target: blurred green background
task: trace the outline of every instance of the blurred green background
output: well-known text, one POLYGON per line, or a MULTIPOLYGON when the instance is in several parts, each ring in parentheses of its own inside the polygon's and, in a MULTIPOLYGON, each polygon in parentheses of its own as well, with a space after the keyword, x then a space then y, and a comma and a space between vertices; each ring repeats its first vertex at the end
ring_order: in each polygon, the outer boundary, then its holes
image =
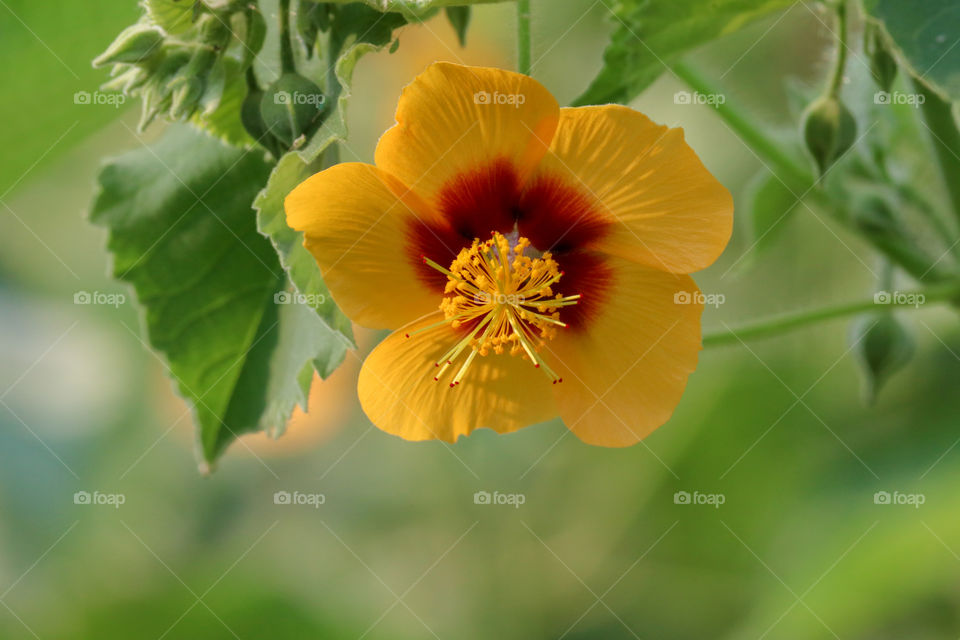
MULTIPOLYGON (((707 350, 673 419, 643 443, 621 451, 584 446, 557 421, 504 437, 482 431, 456 444, 404 442, 373 428, 356 406, 356 364, 378 337, 360 333, 361 348, 332 379, 313 385, 311 413, 296 416, 289 436, 274 444, 258 437, 235 444, 211 478, 198 474, 187 408, 173 394, 162 363, 146 347, 130 290, 108 279, 104 232, 83 219, 101 158, 140 146, 133 132, 139 105, 75 104, 76 91, 94 92, 105 77, 88 62, 140 14, 133 0, 53 3, 0 0, 0 87, 0 394, 0 638, 177 638, 754 638, 935 639, 960 637, 960 523, 952 497, 960 468, 955 385, 960 370, 960 343, 954 313, 932 309, 903 314, 920 345, 918 355, 869 408, 862 405, 844 319, 760 342, 707 350), (73 304, 80 291, 126 294, 119 307, 73 304), (523 494, 519 506, 474 504, 475 491, 523 494), (922 506, 875 504, 877 491, 923 495, 922 506), (74 504, 78 491, 123 495, 123 505, 74 504), (275 492, 323 495, 322 505, 275 504, 275 492), (675 493, 722 496, 723 505, 676 504, 675 493)), ((868 296, 870 254, 857 239, 802 210, 774 250, 752 261, 743 221, 723 259, 696 278, 705 292, 724 294, 725 304, 704 312, 708 330, 778 312, 868 296)), ((692 56, 738 101, 789 135, 796 120, 785 86, 816 82, 829 60, 829 35, 812 7, 799 3, 785 13, 699 50, 692 56)), ((513 64, 513 6, 478 6, 465 50, 442 18, 401 31, 399 51, 368 56, 358 65, 346 157, 371 161, 377 137, 390 125, 399 89, 436 58, 510 68, 513 64)), ((534 2, 534 74, 564 103, 579 94, 596 72, 610 26, 603 1, 534 2)), ((746 182, 764 167, 707 106, 673 104, 679 84, 667 74, 633 104, 659 122, 684 127, 691 144, 740 203, 746 182)))

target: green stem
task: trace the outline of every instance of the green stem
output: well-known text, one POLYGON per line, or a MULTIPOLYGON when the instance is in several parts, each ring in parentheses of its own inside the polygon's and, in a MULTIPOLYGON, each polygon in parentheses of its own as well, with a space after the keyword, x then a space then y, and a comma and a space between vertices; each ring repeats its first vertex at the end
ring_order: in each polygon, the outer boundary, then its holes
POLYGON ((960 136, 951 111, 951 106, 920 81, 912 79, 914 91, 925 98, 921 106, 924 121, 934 147, 940 170, 956 216, 960 219, 960 136))
POLYGON ((290 0, 279 0, 278 14, 280 38, 280 57, 282 73, 294 73, 296 69, 289 24, 290 10, 290 0))
POLYGON ((517 10, 517 41, 518 71, 523 74, 527 75, 531 75, 531 30, 530 21, 531 17, 530 8, 530 0, 516 0, 517 10))
POLYGON ((886 302, 877 302, 874 298, 828 307, 785 314, 736 327, 703 334, 703 347, 712 347, 741 342, 749 339, 768 337, 784 333, 799 327, 806 326, 837 318, 861 314, 866 312, 889 310, 893 308, 914 309, 930 303, 953 302, 960 296, 960 283, 951 283, 910 292, 901 292, 894 298, 886 302))
MULTIPOLYGON (((757 124, 757 118, 747 114, 727 96, 728 99, 714 106, 717 113, 741 139, 761 158, 772 165, 773 172, 782 179, 794 193, 801 194, 808 190, 814 183, 814 177, 782 149, 783 145, 769 137, 757 124)), ((698 93, 713 95, 725 95, 696 69, 684 63, 677 63, 672 68, 674 74, 698 93)))
MULTIPOLYGON (((811 205, 823 211, 835 220, 848 228, 852 226, 851 218, 842 208, 842 203, 835 202, 823 190, 811 188, 816 183, 813 175, 784 150, 782 143, 771 138, 757 123, 757 119, 746 112, 732 100, 728 99, 721 104, 715 104, 715 111, 729 127, 760 159, 775 176, 784 183, 789 190, 803 200, 810 199, 811 205)), ((909 238, 867 234, 854 228, 854 232, 860 233, 880 254, 887 256, 915 278, 927 281, 942 280, 950 275, 944 267, 931 268, 937 259, 913 244, 909 238)), ((679 62, 671 68, 676 76, 694 90, 702 94, 727 95, 714 85, 692 66, 679 62)), ((960 186, 960 172, 954 183, 960 186)))
POLYGON ((255 92, 260 90, 260 88, 252 64, 245 70, 245 79, 248 92, 255 92))
POLYGON ((846 4, 845 0, 839 0, 835 8, 836 17, 837 39, 837 49, 835 62, 829 86, 829 95, 835 98, 839 96, 839 92, 842 85, 847 53, 846 39, 847 31, 847 19, 846 4))

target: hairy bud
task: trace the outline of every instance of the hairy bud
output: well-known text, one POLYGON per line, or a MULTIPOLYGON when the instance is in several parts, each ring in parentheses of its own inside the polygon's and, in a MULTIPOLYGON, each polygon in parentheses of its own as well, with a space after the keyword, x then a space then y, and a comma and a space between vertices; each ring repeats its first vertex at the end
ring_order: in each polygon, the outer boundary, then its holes
POLYGON ((159 28, 145 25, 139 24, 129 27, 120 33, 107 49, 92 62, 95 67, 101 67, 109 64, 120 63, 137 63, 146 61, 160 54, 164 38, 163 33, 159 28))

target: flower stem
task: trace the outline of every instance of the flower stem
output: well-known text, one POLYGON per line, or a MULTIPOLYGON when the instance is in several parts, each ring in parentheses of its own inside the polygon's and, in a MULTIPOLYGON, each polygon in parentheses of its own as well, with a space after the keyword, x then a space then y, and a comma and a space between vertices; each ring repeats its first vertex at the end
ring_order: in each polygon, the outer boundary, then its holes
POLYGON ((829 95, 837 98, 842 84, 847 54, 846 36, 847 28, 846 0, 839 0, 835 6, 837 37, 837 49, 835 62, 829 86, 829 95))
POLYGON ((279 0, 278 14, 280 37, 280 60, 283 73, 292 73, 296 71, 295 62, 290 32, 289 22, 290 12, 290 0, 279 0))
POLYGON ((732 328, 707 333, 703 334, 703 347, 720 346, 747 340, 778 335, 800 327, 814 324, 841 317, 850 316, 872 311, 888 311, 893 308, 916 309, 929 303, 954 302, 960 295, 960 283, 953 282, 946 284, 909 292, 899 292, 895 295, 889 294, 884 302, 872 298, 819 309, 806 310, 781 315, 732 328))
POLYGON ((517 41, 518 71, 523 74, 527 75, 531 75, 531 55, 530 0, 516 0, 517 12, 517 41))

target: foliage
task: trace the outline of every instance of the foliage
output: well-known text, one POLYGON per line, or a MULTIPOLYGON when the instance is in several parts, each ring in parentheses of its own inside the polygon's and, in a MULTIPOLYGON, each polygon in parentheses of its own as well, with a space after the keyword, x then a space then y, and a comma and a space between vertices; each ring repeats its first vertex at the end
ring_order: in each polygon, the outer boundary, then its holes
MULTIPOLYGON (((360 1, 265 0, 261 2, 144 0, 142 20, 122 32, 96 61, 114 74, 107 86, 143 100, 142 128, 161 116, 191 124, 167 130, 158 144, 114 160, 102 172, 93 220, 109 228, 116 276, 133 284, 144 308, 150 344, 164 355, 180 390, 194 407, 204 461, 212 464, 236 434, 261 428, 279 435, 295 403, 303 404, 314 372, 328 376, 353 344, 350 324, 331 298, 313 258, 285 222, 283 199, 300 181, 338 161, 338 143, 347 140, 346 114, 354 68, 364 54, 397 44, 396 31, 442 14, 465 44, 474 0, 368 0, 360 1)), ((953 301, 960 269, 954 238, 960 204, 960 139, 950 107, 960 92, 960 51, 949 40, 960 20, 957 7, 947 0, 934 0, 922 13, 894 0, 865 0, 862 56, 847 27, 853 0, 822 3, 823 23, 835 41, 832 69, 819 92, 804 96, 805 110, 788 142, 733 101, 719 100, 714 109, 770 169, 755 178, 738 208, 746 223, 751 249, 746 264, 756 265, 767 250, 784 240, 786 220, 816 209, 867 243, 896 274, 939 287, 929 300, 953 301), (928 133, 936 154, 897 153, 928 133), (889 102, 905 88, 922 109, 889 102), (914 185, 939 175, 927 190, 914 185), (849 64, 851 50, 861 63, 849 64)), ((789 0, 619 0, 610 7, 614 28, 599 74, 575 103, 629 102, 668 70, 701 94, 726 95, 682 59, 691 51, 761 20, 778 21, 789 0)), ((887 311, 858 318, 850 335, 862 356, 869 397, 910 355, 910 330, 887 311)), ((811 322, 870 309, 858 303, 752 326, 748 335, 769 335, 811 322)), ((518 18, 520 60, 529 60, 529 22, 518 18)), ((706 336, 705 344, 728 343, 730 335, 706 336)), ((886 268, 877 290, 895 285, 886 268)))

